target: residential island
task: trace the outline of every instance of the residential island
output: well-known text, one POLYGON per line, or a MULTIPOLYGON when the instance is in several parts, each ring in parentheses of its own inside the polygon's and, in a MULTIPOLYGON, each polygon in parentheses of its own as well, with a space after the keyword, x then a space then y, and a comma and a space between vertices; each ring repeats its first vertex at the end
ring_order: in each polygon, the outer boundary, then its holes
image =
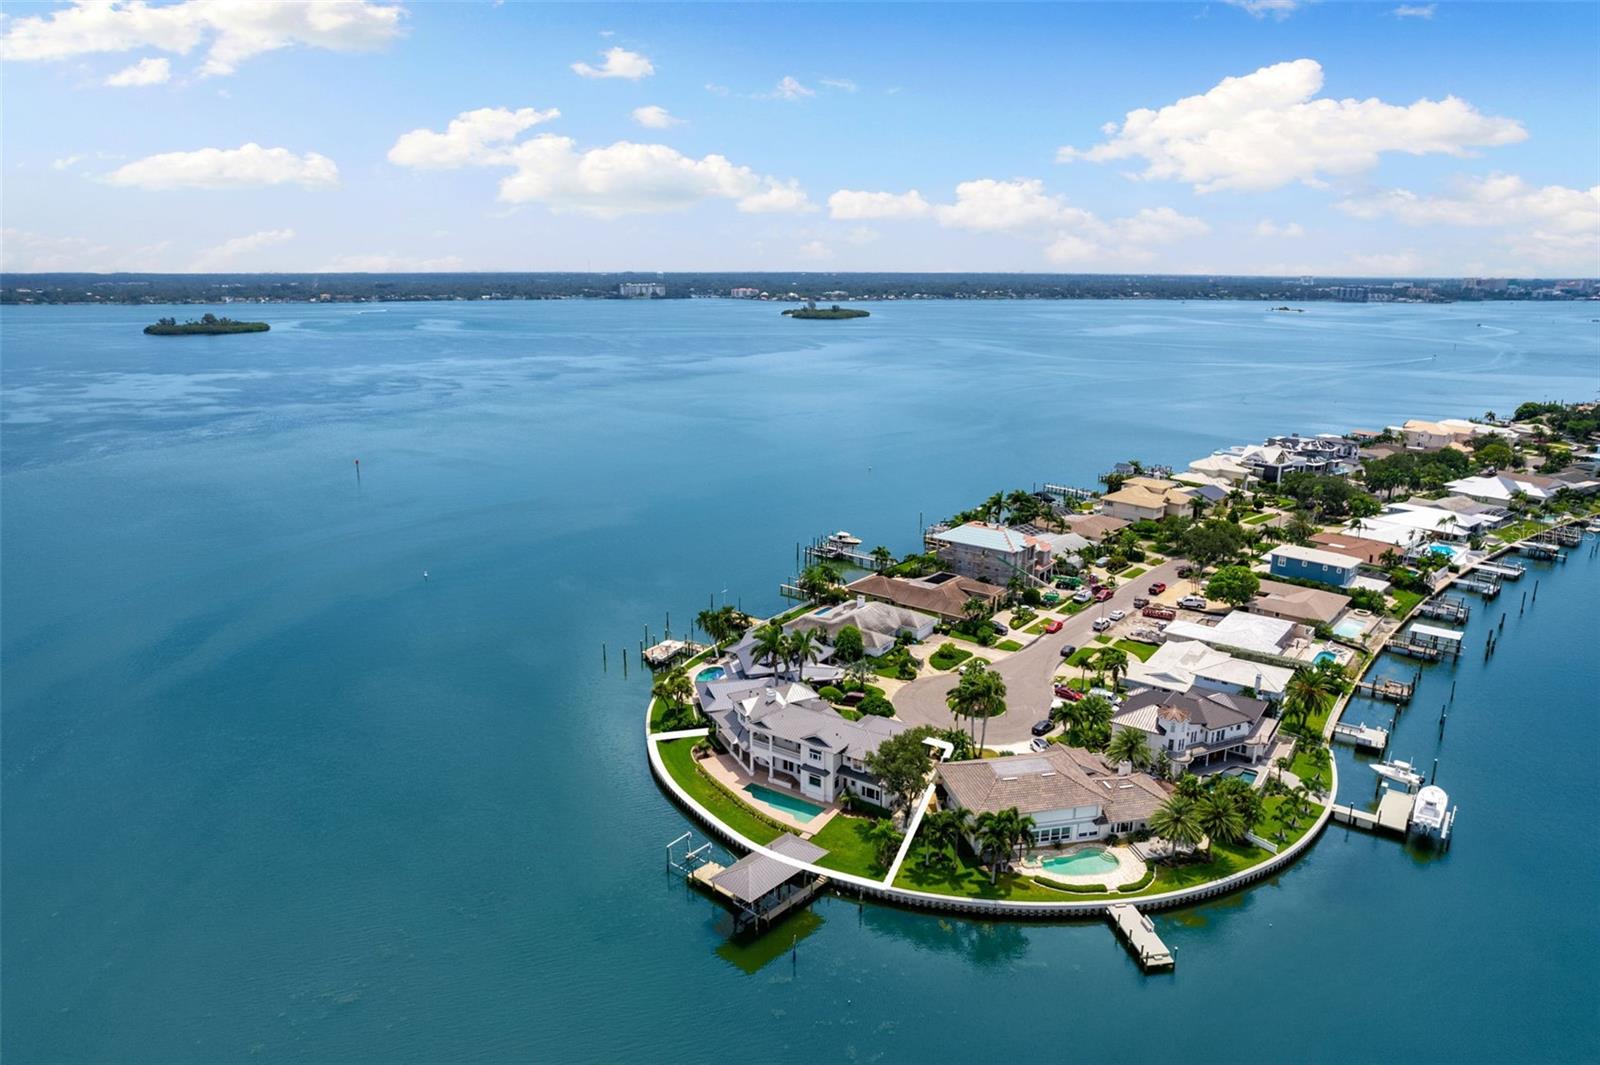
POLYGON ((808 301, 805 307, 782 310, 782 315, 798 319, 838 320, 869 317, 870 312, 861 309, 843 308, 836 304, 826 308, 818 308, 813 301, 808 301))
POLYGON ((269 323, 241 321, 206 313, 198 321, 192 320, 180 323, 173 318, 160 318, 156 323, 144 327, 143 332, 148 335, 162 336, 213 335, 264 332, 271 330, 269 323))
POLYGON ((1307 849, 1330 820, 1447 848, 1457 809, 1443 787, 1403 761, 1375 763, 1384 788, 1374 810, 1338 805, 1333 741, 1384 751, 1387 730, 1340 720, 1353 694, 1403 705, 1412 695, 1414 659, 1450 664, 1460 653, 1469 592, 1488 601, 1526 570, 1514 555, 1550 560, 1600 526, 1600 414, 1593 405, 1527 403, 1508 418, 1412 420, 1384 429, 1273 438, 1200 456, 1181 468, 1129 461, 1105 473, 1094 488, 1060 485, 998 493, 928 529, 918 551, 900 558, 840 531, 804 548, 805 569, 782 586, 801 605, 766 621, 714 605, 698 615, 690 640, 664 640, 643 652, 655 674, 646 737, 657 781, 720 842, 746 855, 725 868, 687 840, 669 860, 689 879, 729 904, 741 927, 761 928, 821 890, 994 917, 1107 914, 1146 969, 1173 962, 1141 910, 1176 905, 1237 889, 1286 866, 1307 849))

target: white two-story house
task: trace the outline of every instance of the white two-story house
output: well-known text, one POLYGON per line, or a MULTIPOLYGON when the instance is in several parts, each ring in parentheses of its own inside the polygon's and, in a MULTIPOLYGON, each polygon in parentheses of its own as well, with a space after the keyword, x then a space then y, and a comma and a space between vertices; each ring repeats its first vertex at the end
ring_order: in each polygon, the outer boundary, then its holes
POLYGON ((1153 688, 1129 697, 1112 720, 1113 733, 1135 728, 1146 736, 1152 755, 1166 754, 1176 767, 1192 769, 1234 758, 1254 765, 1271 749, 1279 721, 1266 715, 1268 702, 1225 692, 1196 689, 1183 693, 1153 688))
POLYGON ((854 722, 842 717, 804 683, 790 682, 738 691, 708 692, 710 703, 703 708, 716 725, 716 740, 755 780, 787 787, 821 803, 830 803, 847 793, 885 807, 891 801, 878 778, 867 769, 865 758, 884 740, 905 730, 907 725, 887 718, 868 716, 854 722))

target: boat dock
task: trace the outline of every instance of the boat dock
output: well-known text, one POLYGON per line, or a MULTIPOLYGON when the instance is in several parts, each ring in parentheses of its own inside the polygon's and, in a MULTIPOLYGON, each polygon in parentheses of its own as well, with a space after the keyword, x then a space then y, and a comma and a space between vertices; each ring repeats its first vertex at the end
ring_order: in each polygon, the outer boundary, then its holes
POLYGON ((804 564, 808 566, 825 561, 841 561, 860 568, 876 572, 886 568, 886 563, 870 553, 860 550, 860 541, 841 531, 826 537, 819 537, 803 549, 804 564))
POLYGON ((1132 904, 1114 904, 1107 907, 1107 916, 1130 951, 1144 970, 1171 969, 1175 964, 1174 956, 1155 931, 1152 922, 1132 904))
POLYGON ((1423 602, 1416 611, 1420 616, 1456 624, 1465 624, 1470 616, 1470 607, 1462 597, 1438 596, 1423 602))
POLYGON ((1518 563, 1512 563, 1483 561, 1477 564, 1475 568, 1478 572, 1486 573, 1505 580, 1518 580, 1526 573, 1526 567, 1518 563))
POLYGON ((1369 681, 1359 681, 1354 686, 1354 691, 1358 694, 1370 697, 1378 700, 1400 704, 1408 704, 1414 694, 1414 684, 1390 678, 1379 678, 1369 681))
POLYGON ((1386 749, 1389 738, 1389 732, 1383 728, 1367 726, 1363 724, 1358 725, 1341 722, 1332 727, 1332 736, 1350 743, 1359 748, 1381 752, 1386 749))
POLYGON ((1385 790, 1379 802, 1377 811, 1360 810, 1354 807, 1336 804, 1332 806, 1332 818, 1335 822, 1370 831, 1379 831, 1406 836, 1415 797, 1403 790, 1385 790))
POLYGON ((1482 595, 1485 599, 1492 600, 1500 594, 1501 586, 1498 580, 1491 574, 1484 574, 1478 571, 1469 571, 1469 573, 1455 578, 1452 583, 1468 590, 1482 595))
POLYGON ((667 639, 641 650, 641 658, 651 671, 668 667, 680 658, 695 655, 706 648, 689 641, 667 639))
POLYGON ((1560 549, 1556 544, 1538 540, 1526 540, 1515 545, 1518 552, 1527 556, 1548 560, 1560 559, 1564 557, 1560 549))

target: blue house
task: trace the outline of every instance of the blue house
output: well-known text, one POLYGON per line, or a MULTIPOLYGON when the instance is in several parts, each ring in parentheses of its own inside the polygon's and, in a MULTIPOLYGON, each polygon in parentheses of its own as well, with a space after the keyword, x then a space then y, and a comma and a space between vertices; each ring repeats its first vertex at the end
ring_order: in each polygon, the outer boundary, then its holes
POLYGON ((1273 549, 1269 554, 1272 577, 1313 581, 1341 588, 1349 587, 1358 574, 1360 561, 1352 557, 1327 551, 1295 545, 1282 545, 1273 549))

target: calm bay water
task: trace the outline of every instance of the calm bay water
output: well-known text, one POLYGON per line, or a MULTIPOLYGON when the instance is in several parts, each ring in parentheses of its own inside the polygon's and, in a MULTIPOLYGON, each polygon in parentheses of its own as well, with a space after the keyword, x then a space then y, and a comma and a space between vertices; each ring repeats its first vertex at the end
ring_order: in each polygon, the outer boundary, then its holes
MULTIPOLYGON (((639 732, 645 680, 618 668, 622 651, 720 597, 766 612, 801 540, 840 527, 905 551, 919 525, 993 491, 1050 479, 1079 483, 1128 456, 1176 463, 1275 431, 1313 432, 1511 408, 1524 398, 1593 398, 1600 376, 1600 328, 1589 305, 1332 306, 1284 315, 1255 304, 1021 303, 879 305, 859 323, 791 323, 770 306, 696 301, 268 307, 266 336, 160 339, 138 333, 148 320, 206 308, 6 308, 0 318, 3 875, 3 1053, 7 1061, 700 1059, 733 1046, 752 1059, 942 1061, 1033 1050, 1068 1031, 1075 1058, 1237 1060, 1239 1045, 1202 1034, 1251 1029, 1277 1039, 1271 1059, 1504 1061, 1596 1059, 1600 900, 1590 818, 1600 797, 1586 736, 1597 671, 1592 606, 1600 564, 1581 548, 1475 614, 1459 666, 1428 668, 1416 708, 1400 720, 1393 753, 1440 769, 1462 812, 1456 847, 1442 858, 1335 829, 1294 869, 1253 891, 1157 919, 1180 959, 1176 975, 1145 979, 1103 925, 986 925, 824 900, 792 928, 799 950, 729 950, 719 909, 663 873, 663 844, 690 826, 650 781, 639 732), (1509 606, 1503 649, 1481 663, 1484 633, 1509 606), (1442 745, 1436 720, 1453 678, 1458 689, 1442 745), (1539 599, 1518 618, 1519 593, 1538 579, 1539 599)), ((1341 753, 1342 799, 1366 798, 1372 772, 1341 753)))

